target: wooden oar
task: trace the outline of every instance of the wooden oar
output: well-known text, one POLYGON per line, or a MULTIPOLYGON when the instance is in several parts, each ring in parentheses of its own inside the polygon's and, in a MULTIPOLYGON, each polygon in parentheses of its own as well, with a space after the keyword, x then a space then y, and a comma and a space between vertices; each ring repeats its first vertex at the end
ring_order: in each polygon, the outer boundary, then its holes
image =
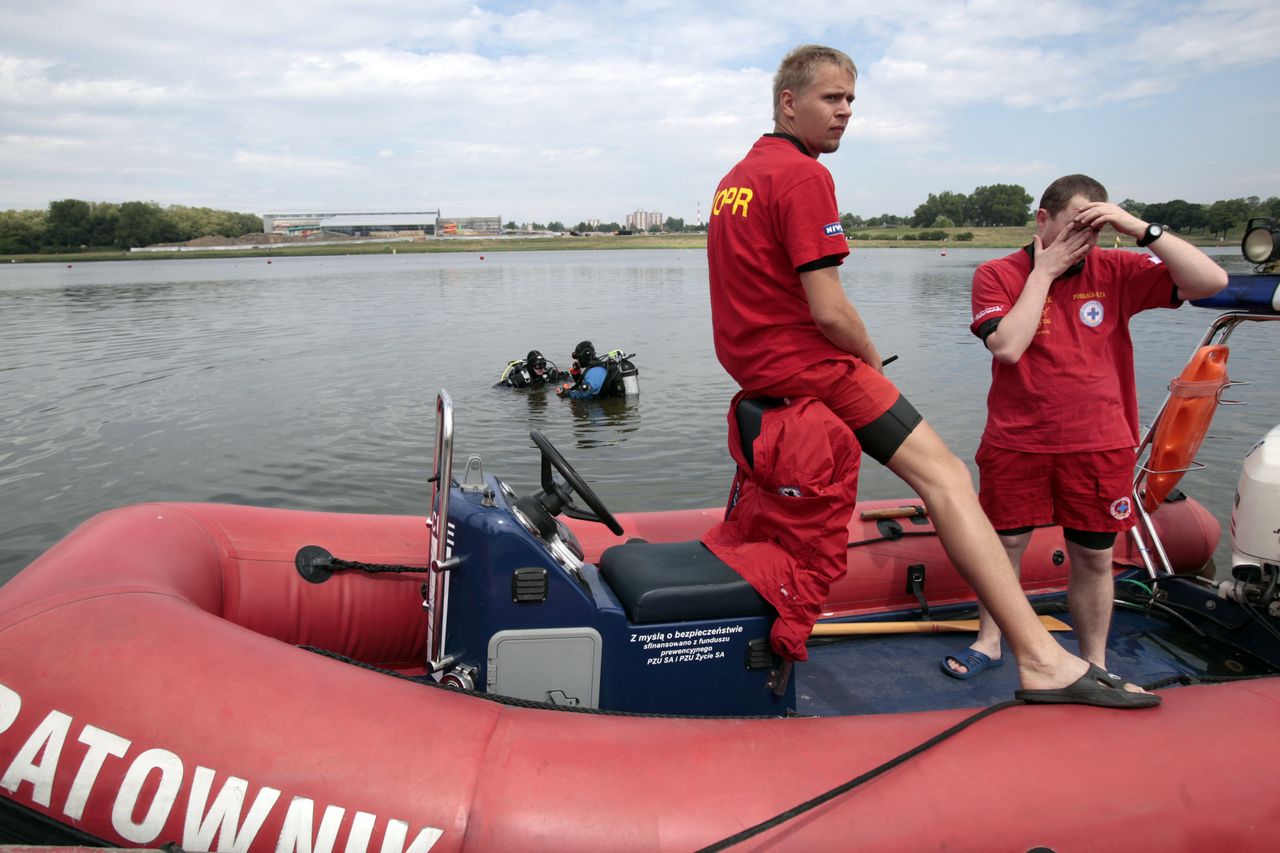
MULTIPOLYGON (((895 634, 957 632, 978 631, 979 619, 969 620, 921 621, 848 622, 842 623, 819 623, 815 625, 811 635, 816 637, 829 636, 895 634)), ((1065 631, 1072 630, 1071 626, 1053 616, 1043 615, 1038 618, 1046 629, 1052 631, 1065 631)))
POLYGON ((873 520, 918 517, 924 517, 928 515, 927 509, 921 505, 910 505, 874 510, 865 510, 860 513, 860 520, 873 520))

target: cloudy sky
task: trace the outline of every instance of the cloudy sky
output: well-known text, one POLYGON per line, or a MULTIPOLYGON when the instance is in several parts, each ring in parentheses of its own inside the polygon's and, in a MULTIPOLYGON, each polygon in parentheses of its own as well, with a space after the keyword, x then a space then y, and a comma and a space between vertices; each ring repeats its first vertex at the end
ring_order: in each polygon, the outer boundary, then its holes
POLYGON ((1280 3, 1265 0, 869 2, 790 0, 475 2, 376 0, 213 0, 203 3, 143 0, 0 0, 0 209, 44 208, 50 200, 149 201, 251 212, 441 210, 445 216, 499 215, 506 221, 619 221, 636 208, 704 220, 716 181, 771 124, 770 81, 781 54, 796 44, 819 41, 848 51, 860 67, 854 121, 840 151, 823 159, 835 176, 841 210, 865 216, 909 213, 932 192, 1014 182, 1036 195, 1058 175, 1082 170, 1107 183, 1114 199, 1214 201, 1221 198, 1280 195, 1280 3))

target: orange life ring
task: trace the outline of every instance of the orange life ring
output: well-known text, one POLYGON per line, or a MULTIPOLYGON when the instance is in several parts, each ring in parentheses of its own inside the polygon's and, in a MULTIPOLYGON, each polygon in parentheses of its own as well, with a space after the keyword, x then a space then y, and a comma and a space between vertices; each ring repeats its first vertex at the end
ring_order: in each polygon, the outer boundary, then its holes
POLYGON ((1146 466, 1146 487, 1143 496, 1143 507, 1149 512, 1154 510, 1164 499, 1191 465, 1203 441, 1218 404, 1218 391, 1227 384, 1227 361, 1230 348, 1222 344, 1201 346, 1170 386, 1170 397, 1156 427, 1146 466))

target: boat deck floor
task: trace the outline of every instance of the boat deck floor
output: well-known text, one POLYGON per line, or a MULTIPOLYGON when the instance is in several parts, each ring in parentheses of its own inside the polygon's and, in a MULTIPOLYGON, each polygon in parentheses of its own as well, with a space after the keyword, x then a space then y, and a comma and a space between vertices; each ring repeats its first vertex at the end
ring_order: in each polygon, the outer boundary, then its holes
MULTIPOLYGON (((1006 665, 984 671, 970 680, 947 677, 939 668, 944 655, 963 652, 976 635, 972 632, 851 637, 810 643, 809 660, 796 666, 798 714, 816 716, 875 714, 957 708, 982 708, 1012 699, 1018 686, 1017 668, 1005 642, 1006 665)), ((1108 669, 1145 688, 1175 676, 1219 678, 1277 674, 1280 670, 1231 645, 1201 636, 1173 619, 1118 607, 1114 613, 1108 648, 1108 669)), ((1054 636, 1073 653, 1080 653, 1074 632, 1056 632, 1054 636)), ((1064 611, 1045 610, 1065 622, 1071 624, 1071 616, 1064 611)), ((977 614, 949 614, 944 618, 973 618, 977 614)))

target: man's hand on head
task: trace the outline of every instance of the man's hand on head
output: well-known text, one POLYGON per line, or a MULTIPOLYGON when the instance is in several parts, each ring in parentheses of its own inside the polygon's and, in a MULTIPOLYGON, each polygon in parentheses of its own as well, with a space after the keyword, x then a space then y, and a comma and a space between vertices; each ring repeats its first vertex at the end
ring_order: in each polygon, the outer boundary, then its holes
POLYGON ((1061 231, 1048 246, 1043 246, 1039 233, 1034 237, 1035 253, 1034 269, 1041 270, 1050 276, 1051 280, 1059 277, 1073 265, 1085 257, 1095 244, 1095 233, 1088 227, 1077 225, 1073 222, 1061 231))
POLYGON ((1074 223, 1098 232, 1108 224, 1117 231, 1136 239, 1144 234, 1148 223, 1110 202, 1091 202, 1082 207, 1074 219, 1074 223))

